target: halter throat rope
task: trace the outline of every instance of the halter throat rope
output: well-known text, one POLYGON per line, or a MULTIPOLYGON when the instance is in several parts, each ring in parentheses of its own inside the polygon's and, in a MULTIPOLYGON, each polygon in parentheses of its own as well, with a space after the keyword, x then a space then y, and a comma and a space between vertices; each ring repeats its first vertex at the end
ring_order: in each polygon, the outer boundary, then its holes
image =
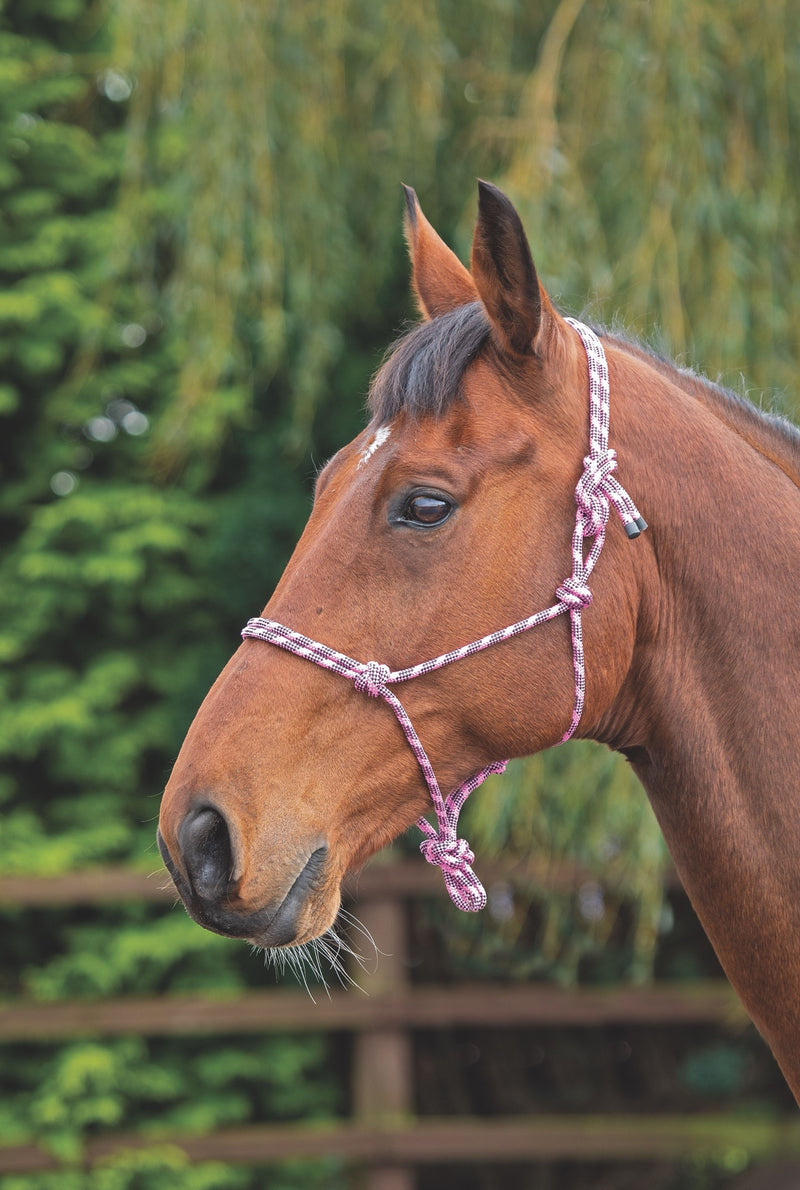
POLYGON ((609 421, 609 381, 605 352, 597 334, 580 322, 567 318, 582 341, 587 356, 589 379, 589 452, 583 461, 583 470, 575 490, 576 512, 572 541, 572 573, 555 591, 556 602, 538 613, 436 658, 396 671, 377 661, 361 662, 274 621, 258 617, 249 620, 241 635, 270 643, 352 681, 355 690, 370 697, 383 699, 392 709, 420 767, 432 801, 437 821, 436 829, 423 816, 416 824, 426 837, 419 848, 427 861, 440 867, 450 899, 461 911, 479 911, 486 905, 486 892, 473 870, 475 856, 466 840, 458 836, 458 817, 467 797, 491 774, 503 773, 507 760, 490 763, 444 798, 428 757, 404 707, 391 687, 430 673, 567 613, 570 617, 575 691, 572 719, 560 742, 571 739, 581 719, 585 698, 585 666, 581 613, 593 602, 589 581, 603 547, 610 508, 613 504, 629 538, 636 538, 647 526, 627 492, 615 478, 617 466, 616 452, 608 447, 609 421))

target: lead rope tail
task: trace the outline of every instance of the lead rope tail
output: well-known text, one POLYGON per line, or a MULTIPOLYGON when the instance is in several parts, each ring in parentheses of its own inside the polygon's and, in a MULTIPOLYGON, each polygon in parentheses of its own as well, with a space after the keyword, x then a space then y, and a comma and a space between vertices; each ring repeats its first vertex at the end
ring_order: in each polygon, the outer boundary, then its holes
POLYGON ((419 848, 426 861, 440 868, 448 894, 456 908, 468 912, 479 912, 486 904, 486 892, 473 867, 475 856, 467 840, 458 836, 458 821, 461 810, 467 798, 490 775, 504 772, 507 762, 505 760, 493 762, 465 781, 444 798, 427 754, 402 703, 385 682, 390 676, 387 668, 382 683, 366 691, 373 696, 380 696, 391 707, 419 765, 436 814, 437 827, 433 827, 424 816, 418 819, 417 826, 425 836, 419 848))
POLYGON ((439 830, 434 829, 424 816, 417 820, 417 826, 427 836, 420 845, 420 850, 424 858, 441 869, 449 896, 454 905, 463 911, 477 912, 483 909, 487 900, 485 889, 473 869, 475 856, 466 839, 458 837, 457 828, 460 811, 469 794, 479 787, 489 775, 505 772, 507 760, 492 763, 454 789, 446 800, 444 822, 439 818, 439 830))

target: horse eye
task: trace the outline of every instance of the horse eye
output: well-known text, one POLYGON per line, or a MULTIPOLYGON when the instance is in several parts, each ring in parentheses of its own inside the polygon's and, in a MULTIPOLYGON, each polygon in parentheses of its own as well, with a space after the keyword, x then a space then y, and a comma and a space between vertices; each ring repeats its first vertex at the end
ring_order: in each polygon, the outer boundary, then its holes
POLYGON ((447 500, 439 496, 427 495, 417 495, 409 498, 403 509, 402 519, 406 522, 416 525, 429 527, 439 525, 447 519, 454 506, 447 500))

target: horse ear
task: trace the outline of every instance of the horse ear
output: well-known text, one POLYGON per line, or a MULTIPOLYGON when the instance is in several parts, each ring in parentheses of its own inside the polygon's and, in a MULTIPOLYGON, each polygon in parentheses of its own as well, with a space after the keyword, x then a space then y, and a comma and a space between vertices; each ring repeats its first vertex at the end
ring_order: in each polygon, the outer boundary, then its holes
POLYGON ((471 268, 474 280, 501 347, 511 354, 522 356, 541 353, 548 327, 553 328, 556 320, 550 301, 539 283, 527 239, 519 216, 511 202, 498 188, 484 181, 479 181, 479 212, 473 240, 471 268))
POLYGON ((458 307, 478 300, 478 293, 468 270, 442 240, 422 213, 415 191, 404 185, 406 204, 405 232, 413 269, 413 287, 420 311, 424 318, 431 319, 458 307))

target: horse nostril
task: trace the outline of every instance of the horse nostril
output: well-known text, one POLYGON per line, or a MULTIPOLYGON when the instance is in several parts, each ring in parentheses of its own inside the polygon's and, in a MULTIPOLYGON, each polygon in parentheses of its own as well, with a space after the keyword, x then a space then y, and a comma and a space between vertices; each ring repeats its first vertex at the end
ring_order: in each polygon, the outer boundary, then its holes
POLYGON ((178 831, 178 841, 188 878, 196 895, 203 900, 218 901, 228 888, 232 869, 231 841, 227 825, 221 814, 213 808, 207 806, 191 811, 185 818, 178 831))

